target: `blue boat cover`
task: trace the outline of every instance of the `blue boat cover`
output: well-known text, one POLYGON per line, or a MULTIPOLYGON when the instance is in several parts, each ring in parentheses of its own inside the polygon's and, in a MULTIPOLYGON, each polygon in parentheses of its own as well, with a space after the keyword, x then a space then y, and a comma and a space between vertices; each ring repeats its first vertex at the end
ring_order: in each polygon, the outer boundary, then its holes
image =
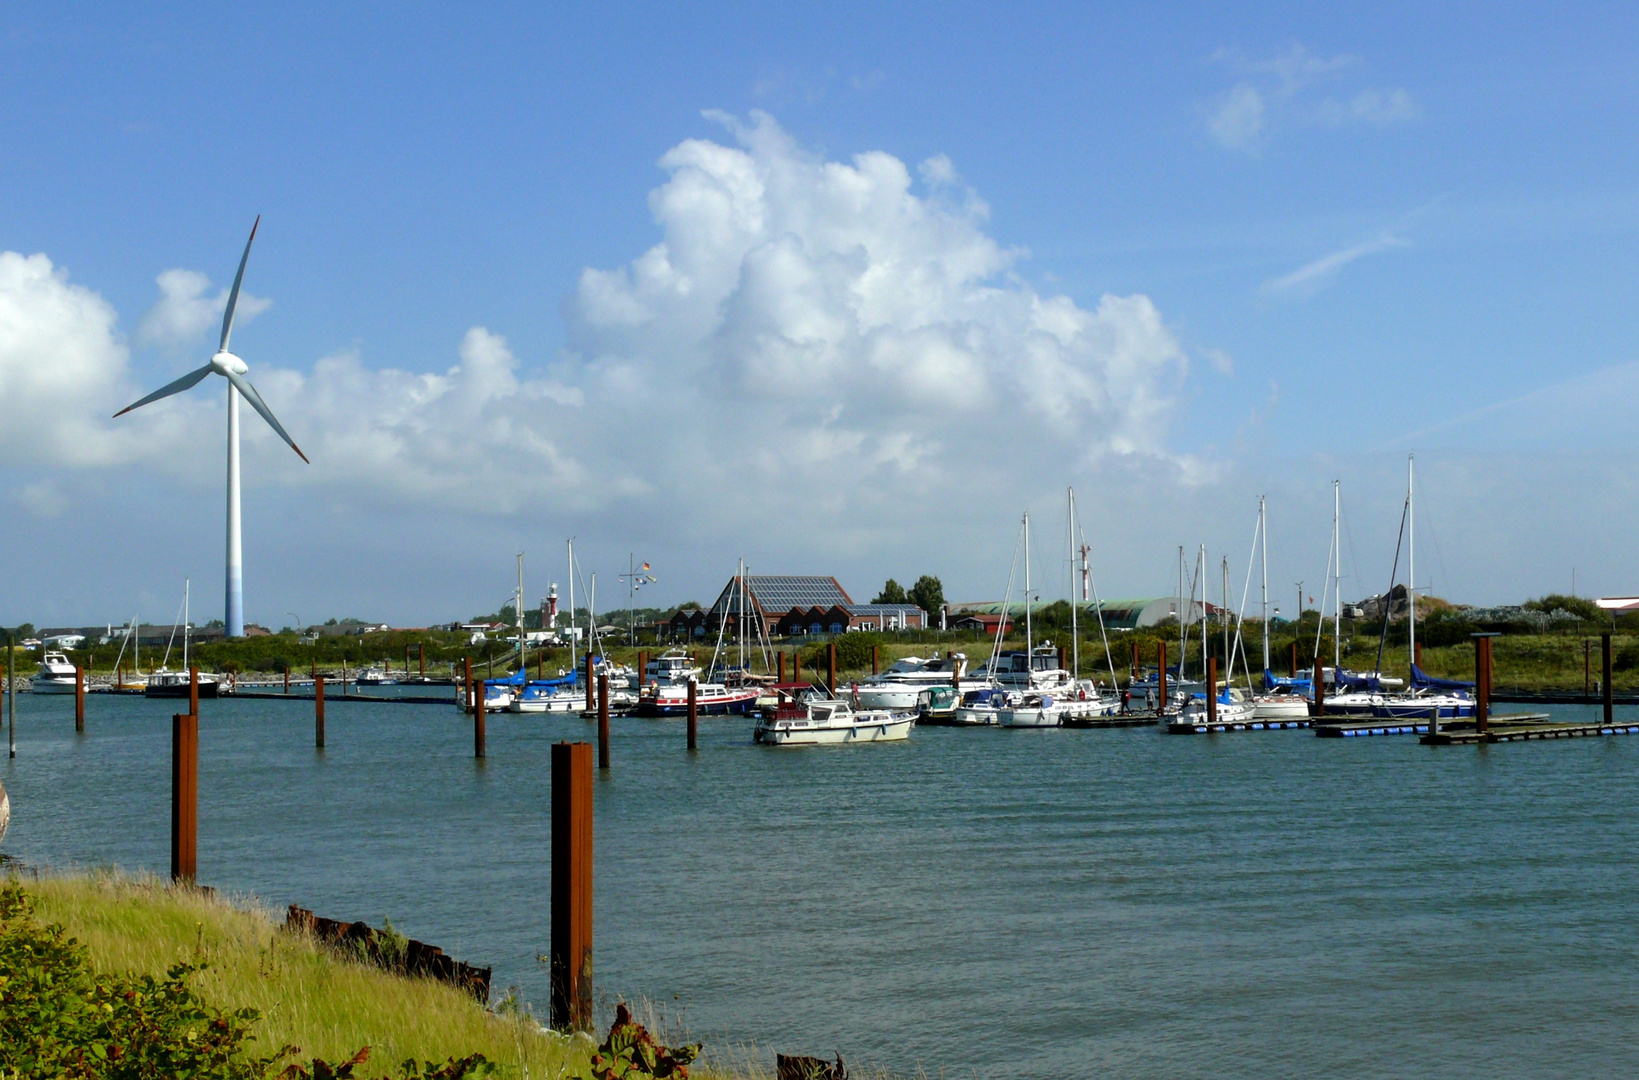
POLYGON ((1282 690, 1289 690, 1309 695, 1312 689, 1312 677, 1294 678, 1276 677, 1266 668, 1263 675, 1264 687, 1265 691, 1282 690))
POLYGON ((1475 687, 1475 683, 1471 681, 1450 680, 1431 677, 1424 672, 1414 663, 1411 668, 1411 679, 1413 687, 1446 690, 1468 690, 1472 691, 1475 687))

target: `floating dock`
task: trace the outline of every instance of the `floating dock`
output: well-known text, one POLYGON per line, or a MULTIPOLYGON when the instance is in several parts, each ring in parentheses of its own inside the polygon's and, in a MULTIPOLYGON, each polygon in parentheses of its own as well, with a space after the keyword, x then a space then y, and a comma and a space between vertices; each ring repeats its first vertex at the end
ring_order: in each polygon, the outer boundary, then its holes
POLYGON ((1162 715, 1154 712, 1138 712, 1133 713, 1099 716, 1067 718, 1061 721, 1061 727, 1081 729, 1150 726, 1158 724, 1162 715))
POLYGON ((1544 714, 1524 714, 1491 717, 1486 731, 1479 731, 1472 720, 1443 722, 1438 733, 1422 735, 1420 742, 1425 745, 1456 745, 1570 738, 1578 738, 1639 733, 1639 723, 1567 722, 1553 722, 1544 714))
POLYGON ((1311 719, 1272 719, 1268 720, 1220 721, 1215 722, 1175 720, 1168 723, 1165 730, 1169 734, 1212 734, 1245 731, 1257 731, 1308 728, 1313 724, 1311 719))

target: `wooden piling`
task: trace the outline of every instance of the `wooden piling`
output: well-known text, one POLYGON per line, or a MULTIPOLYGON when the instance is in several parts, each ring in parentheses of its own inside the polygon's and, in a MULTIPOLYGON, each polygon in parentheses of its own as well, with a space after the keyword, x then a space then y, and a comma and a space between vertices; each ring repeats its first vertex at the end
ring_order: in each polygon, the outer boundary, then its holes
POLYGON ((786 673, 787 669, 786 656, 783 652, 777 652, 777 663, 778 671, 777 682, 783 685, 786 681, 786 673))
POLYGON ((595 695, 594 666, 594 658, 590 651, 585 655, 584 668, 586 707, 586 712, 591 713, 596 708, 595 695))
POLYGON ((1158 711, 1165 712, 1167 705, 1167 642, 1161 639, 1158 643, 1158 711))
POLYGON ((828 650, 827 685, 829 694, 835 697, 837 685, 837 647, 834 641, 829 644, 828 650))
POLYGON ((1131 648, 1131 658, 1129 672, 1129 681, 1135 678, 1139 664, 1138 646, 1135 640, 1130 642, 1131 648))
POLYGON ((552 746, 551 919, 549 966, 551 985, 550 1024, 556 1030, 589 1030, 592 1020, 593 810, 592 749, 588 744, 561 742, 552 746))
POLYGON ((598 750, 599 768, 605 770, 610 769, 609 728, 609 694, 608 675, 604 673, 597 676, 598 704, 598 750))
POLYGON ((288 695, 290 692, 290 668, 288 663, 284 664, 283 679, 283 692, 288 695))
POLYGON ((425 679, 425 660, 426 656, 425 651, 425 643, 418 643, 419 661, 419 677, 425 679))
POLYGON ((1295 640, 1290 644, 1289 667, 1289 674, 1291 678, 1296 678, 1299 670, 1298 665, 1298 645, 1295 640))
POLYGON ((696 679, 691 676, 688 681, 687 688, 687 749, 692 752, 697 750, 698 710, 697 693, 698 687, 696 679))
POLYGON ((473 711, 473 717, 474 755, 476 759, 483 759, 486 755, 486 707, 485 702, 487 687, 481 686, 475 696, 475 703, 473 711))
POLYGON ((1313 703, 1312 716, 1318 719, 1324 716, 1324 700, 1325 688, 1324 684, 1323 659, 1317 655, 1314 662, 1313 685, 1313 703))
POLYGON ((1475 717, 1476 731, 1483 734, 1489 730, 1491 638, 1488 634, 1475 637, 1476 653, 1476 672, 1475 717))
POLYGON ((315 747, 321 749, 325 747, 325 713, 324 680, 323 676, 314 676, 315 704, 315 747))
POLYGON ((9 757, 14 759, 16 755, 16 688, 15 655, 16 641, 14 632, 7 632, 6 688, 6 703, 9 757))
POLYGON ((85 674, 82 666, 76 665, 75 670, 75 731, 82 734, 85 729, 85 674))
POLYGON ((473 708, 474 693, 472 663, 470 656, 463 658, 463 693, 467 710, 473 708))
POLYGON ((1206 662, 1207 694, 1207 721, 1209 725, 1217 722, 1217 686, 1218 662, 1216 657, 1209 657, 1206 662))
POLYGON ((173 882, 192 884, 197 878, 197 800, 198 718, 196 714, 173 714, 172 824, 171 833, 171 875, 173 882))
POLYGON ((1612 636, 1609 632, 1601 634, 1602 656, 1602 697, 1603 721, 1607 726, 1613 722, 1612 650, 1612 636))
POLYGON ((871 648, 871 654, 872 672, 873 676, 879 674, 879 651, 878 646, 873 644, 871 648))
POLYGON ((639 650, 638 654, 637 673, 638 688, 640 693, 644 684, 648 654, 646 650, 639 650))
POLYGON ((191 666, 189 670, 189 713, 195 717, 199 716, 199 693, 198 670, 197 666, 191 666))

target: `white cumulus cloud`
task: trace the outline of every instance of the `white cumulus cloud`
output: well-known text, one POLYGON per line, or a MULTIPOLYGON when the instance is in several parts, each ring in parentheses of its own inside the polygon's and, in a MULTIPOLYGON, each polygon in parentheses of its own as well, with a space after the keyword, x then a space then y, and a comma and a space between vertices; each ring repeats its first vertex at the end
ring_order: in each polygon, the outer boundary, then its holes
POLYGON ((1263 59, 1250 59, 1238 51, 1221 49, 1211 58, 1226 65, 1238 79, 1202 110, 1209 135, 1224 147, 1256 155, 1282 124, 1338 128, 1359 125, 1383 127, 1418 119, 1422 107, 1406 88, 1364 87, 1343 98, 1326 94, 1323 88, 1347 81, 1364 66, 1358 58, 1344 54, 1331 57, 1319 56, 1296 42, 1285 51, 1263 59))
MULTIPOLYGON (((136 338, 139 344, 172 347, 189 344, 204 336, 208 330, 219 330, 229 293, 228 289, 221 290, 214 297, 206 295, 210 285, 209 279, 200 272, 184 269, 170 269, 159 274, 156 280, 162 296, 139 322, 136 338)), ((236 307, 235 326, 240 326, 271 306, 271 300, 256 297, 242 290, 236 307)))

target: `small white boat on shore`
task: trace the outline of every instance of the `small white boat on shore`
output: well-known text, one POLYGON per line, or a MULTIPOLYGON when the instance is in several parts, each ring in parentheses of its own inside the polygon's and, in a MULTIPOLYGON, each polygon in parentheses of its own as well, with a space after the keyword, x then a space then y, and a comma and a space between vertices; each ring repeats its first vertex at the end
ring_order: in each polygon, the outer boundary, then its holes
POLYGON ((834 698, 809 700, 805 705, 783 705, 761 718, 754 731, 754 740, 762 745, 781 746, 836 745, 857 742, 898 741, 907 739, 915 720, 915 713, 884 710, 855 710, 848 701, 834 698))
POLYGON ((37 672, 30 681, 31 692, 49 694, 71 694, 75 692, 77 684, 76 668, 62 652, 46 652, 38 665, 37 672))

